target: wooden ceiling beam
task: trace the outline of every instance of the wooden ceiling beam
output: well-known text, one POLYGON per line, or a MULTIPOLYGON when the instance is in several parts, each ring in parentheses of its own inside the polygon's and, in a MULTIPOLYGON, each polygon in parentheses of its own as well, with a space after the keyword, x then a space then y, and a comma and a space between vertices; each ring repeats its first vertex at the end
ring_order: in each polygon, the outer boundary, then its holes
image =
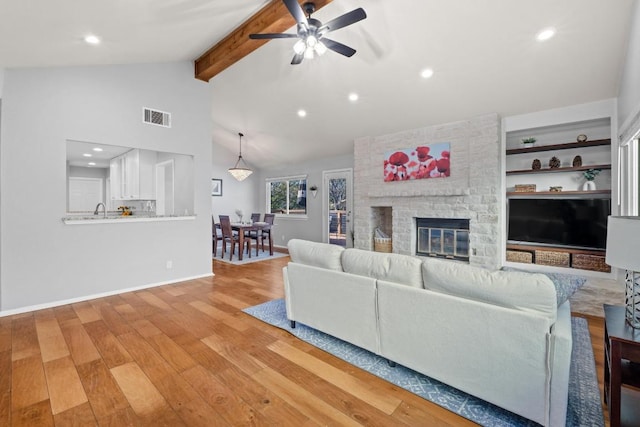
MULTIPOLYGON (((289 12, 282 0, 273 0, 242 24, 222 40, 211 48, 195 61, 195 78, 207 82, 213 77, 269 41, 270 40, 255 40, 249 39, 249 34, 258 33, 277 33, 284 32, 295 25, 295 21, 289 12)), ((331 0, 315 0, 316 11, 333 1, 331 0)), ((299 1, 302 5, 306 0, 299 1)))

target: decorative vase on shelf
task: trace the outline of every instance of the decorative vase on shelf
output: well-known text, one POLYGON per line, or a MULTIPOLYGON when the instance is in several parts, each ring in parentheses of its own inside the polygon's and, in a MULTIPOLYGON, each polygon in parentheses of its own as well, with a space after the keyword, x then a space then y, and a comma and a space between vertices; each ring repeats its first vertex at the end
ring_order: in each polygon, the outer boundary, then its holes
POLYGON ((554 156, 550 159, 549 166, 551 169, 558 168, 561 166, 561 161, 555 156, 554 156))
POLYGON ((594 180, 596 176, 600 173, 600 169, 587 169, 589 170, 583 172, 583 176, 585 177, 586 181, 583 185, 583 191, 594 191, 596 190, 596 186, 594 180))
POLYGON ((580 155, 578 155, 574 157, 572 164, 573 167, 581 167, 582 165, 582 159, 580 155))
POLYGON ((532 170, 540 170, 541 168, 541 163, 539 159, 534 159, 532 163, 532 170))

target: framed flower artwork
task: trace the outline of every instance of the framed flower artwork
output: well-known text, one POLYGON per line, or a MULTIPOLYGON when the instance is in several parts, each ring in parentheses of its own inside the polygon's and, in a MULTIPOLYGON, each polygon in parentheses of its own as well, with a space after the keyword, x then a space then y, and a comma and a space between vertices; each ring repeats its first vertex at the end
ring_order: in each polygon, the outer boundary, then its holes
POLYGON ((385 153, 383 168, 384 181, 386 182, 433 178, 442 178, 450 176, 451 171, 450 162, 451 156, 450 143, 446 142, 417 146, 419 147, 390 151, 385 153))

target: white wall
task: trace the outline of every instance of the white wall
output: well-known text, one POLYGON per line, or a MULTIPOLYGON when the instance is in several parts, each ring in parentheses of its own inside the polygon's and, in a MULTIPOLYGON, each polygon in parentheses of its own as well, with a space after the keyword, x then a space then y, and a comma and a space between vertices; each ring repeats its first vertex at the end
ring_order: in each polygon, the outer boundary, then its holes
POLYGON ((640 5, 636 0, 634 6, 631 18, 631 25, 627 52, 627 56, 624 63, 618 95, 618 115, 620 130, 624 132, 622 125, 640 112, 640 80, 638 77, 640 74, 640 5))
POLYGON ((162 64, 6 70, 3 98, 0 158, 2 203, 0 207, 0 271, 1 309, 5 311, 41 304, 47 304, 130 288, 210 274, 211 270, 210 215, 211 211, 209 187, 211 149, 210 86, 193 78, 193 65, 188 62, 162 64), (66 197, 66 139, 78 140, 194 155, 195 195, 195 220, 158 222, 81 225, 65 225, 61 220, 65 213, 66 197), (168 129, 141 123, 141 111, 144 106, 172 113, 172 127, 168 129), (172 260, 173 269, 166 269, 167 260, 172 260))
POLYGON ((262 204, 259 212, 264 212, 266 208, 266 178, 302 175, 307 175, 307 189, 314 185, 318 187, 317 197, 313 198, 308 190, 307 198, 307 218, 303 219, 276 217, 274 232, 274 245, 285 246, 290 239, 295 238, 317 241, 323 241, 323 221, 326 219, 322 213, 322 202, 323 198, 322 189, 322 171, 353 168, 353 154, 335 157, 311 160, 303 163, 276 168, 260 170, 257 182, 259 198, 262 204))
POLYGON ((228 169, 234 166, 238 158, 238 152, 231 152, 225 148, 213 142, 212 157, 211 178, 222 179, 223 183, 222 190, 222 196, 212 196, 209 190, 209 196, 213 214, 217 223, 219 219, 218 215, 230 215, 233 221, 236 217, 235 210, 238 209, 243 210, 244 219, 248 220, 252 212, 264 213, 264 206, 258 200, 259 173, 252 163, 247 162, 248 167, 255 172, 243 181, 239 182, 232 177, 228 169))
MULTIPOLYGON (((2 147, 2 103, 3 99, 4 77, 4 69, 0 67, 0 147, 2 147)), ((1 172, 0 175, 0 223, 1 221, 1 217, 2 195, 2 183, 1 172)), ((0 309, 2 306, 2 293, 0 288, 0 309)), ((1 285, 2 269, 0 261, 0 287, 1 285)), ((0 164, 2 160, 2 151, 0 148, 0 164)), ((2 259, 2 255, 1 244, 0 247, 0 260, 2 259)), ((0 166, 0 172, 3 171, 0 166)))

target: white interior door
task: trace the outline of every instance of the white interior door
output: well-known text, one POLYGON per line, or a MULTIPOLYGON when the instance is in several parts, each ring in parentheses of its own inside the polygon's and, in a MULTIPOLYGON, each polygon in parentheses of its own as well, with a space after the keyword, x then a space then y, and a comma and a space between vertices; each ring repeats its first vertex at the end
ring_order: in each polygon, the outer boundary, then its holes
POLYGON ((98 203, 103 202, 103 180, 99 178, 69 177, 69 205, 68 209, 70 212, 89 211, 94 211, 98 203))
POLYGON ((345 247, 353 247, 352 220, 352 169, 344 169, 340 170, 323 171, 323 216, 326 220, 323 223, 323 233, 325 242, 336 244, 345 247))

